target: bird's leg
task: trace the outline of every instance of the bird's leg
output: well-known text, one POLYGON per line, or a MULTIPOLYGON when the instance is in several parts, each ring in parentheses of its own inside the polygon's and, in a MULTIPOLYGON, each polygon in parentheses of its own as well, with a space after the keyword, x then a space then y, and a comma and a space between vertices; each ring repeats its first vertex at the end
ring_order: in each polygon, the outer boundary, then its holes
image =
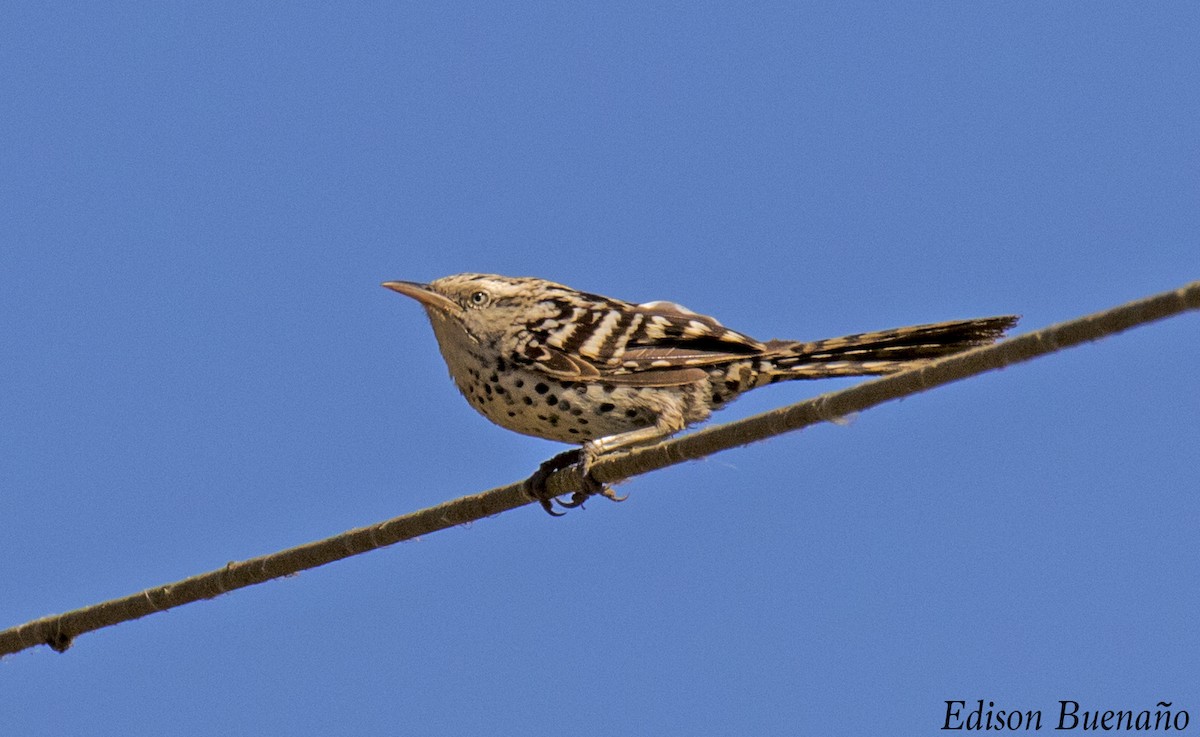
POLYGON ((553 505, 555 501, 564 508, 579 508, 590 496, 599 495, 617 502, 624 501, 625 497, 619 496, 610 488, 598 481, 591 475, 590 468, 592 464, 602 451, 595 448, 593 442, 588 442, 581 447, 562 452, 543 462, 527 481, 525 487, 526 494, 539 502, 545 511, 554 517, 564 514, 554 510, 553 505), (578 466, 582 487, 572 493, 569 501, 559 500, 546 489, 546 482, 551 475, 570 466, 578 466))
POLYGON ((556 457, 553 461, 562 456, 572 455, 573 459, 565 465, 577 465, 582 483, 582 487, 572 493, 569 501, 557 500, 559 505, 565 508, 572 508, 581 507, 588 498, 595 495, 601 495, 614 501, 623 501, 625 497, 619 497, 608 487, 594 478, 591 474, 590 468, 598 454, 592 447, 592 442, 587 442, 580 448, 556 457))
POLYGON ((570 466, 580 465, 583 488, 573 493, 570 502, 558 502, 563 506, 569 508, 580 506, 587 497, 597 493, 604 494, 606 488, 583 470, 590 464, 586 456, 586 449, 582 447, 562 452, 543 462, 525 484, 525 491, 527 495, 538 501, 546 512, 553 516, 562 516, 562 512, 556 512, 553 507, 554 495, 550 494, 546 487, 547 479, 553 474, 570 466))
POLYGON ((650 443, 675 433, 683 429, 682 419, 677 423, 660 420, 655 425, 596 439, 584 444, 585 454, 590 452, 591 458, 585 459, 590 465, 598 456, 627 448, 650 443))
POLYGON ((565 508, 580 507, 590 496, 600 495, 615 502, 622 502, 628 497, 617 495, 612 488, 601 483, 593 478, 590 470, 593 463, 602 455, 620 450, 650 443, 679 432, 685 425, 681 414, 678 418, 672 413, 663 413, 655 425, 600 438, 584 443, 579 452, 578 462, 580 475, 584 483, 584 488, 573 493, 569 502, 558 502, 565 508))

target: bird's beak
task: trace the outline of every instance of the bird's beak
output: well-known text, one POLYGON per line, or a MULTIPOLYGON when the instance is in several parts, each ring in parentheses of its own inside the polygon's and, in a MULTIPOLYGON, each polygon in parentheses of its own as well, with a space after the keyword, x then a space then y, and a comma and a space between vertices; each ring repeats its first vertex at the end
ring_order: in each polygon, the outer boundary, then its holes
POLYGON ((382 286, 414 299, 429 309, 435 309, 450 314, 462 311, 454 301, 434 291, 426 284, 404 281, 390 281, 382 283, 382 286))

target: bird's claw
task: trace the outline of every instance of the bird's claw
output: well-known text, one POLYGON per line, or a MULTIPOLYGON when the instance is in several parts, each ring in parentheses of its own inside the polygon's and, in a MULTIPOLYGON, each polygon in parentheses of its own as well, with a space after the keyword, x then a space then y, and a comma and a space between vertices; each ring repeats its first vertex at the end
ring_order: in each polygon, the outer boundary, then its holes
MULTIPOLYGON (((581 507, 586 500, 592 496, 599 495, 615 502, 624 502, 629 495, 617 495, 613 489, 597 482, 589 475, 584 478, 590 482, 587 490, 573 492, 569 501, 556 500, 559 505, 565 508, 572 508, 581 507)), ((550 512, 556 516, 561 516, 561 513, 550 512)))
POLYGON ((553 505, 554 497, 546 487, 547 480, 553 473, 580 462, 582 454, 582 449, 574 449, 559 454, 541 463, 539 467, 525 483, 525 491, 528 496, 539 502, 545 511, 552 516, 562 516, 566 513, 555 511, 553 505))
POLYGON ((545 511, 552 516, 563 516, 563 512, 554 511, 553 503, 567 509, 581 507, 590 496, 599 495, 616 502, 624 501, 627 497, 617 495, 613 490, 597 480, 590 474, 590 467, 593 457, 584 447, 562 452, 542 463, 527 481, 525 487, 526 494, 539 502, 545 511), (546 487, 547 480, 553 473, 575 465, 579 466, 582 488, 573 492, 568 501, 562 501, 550 493, 546 487))

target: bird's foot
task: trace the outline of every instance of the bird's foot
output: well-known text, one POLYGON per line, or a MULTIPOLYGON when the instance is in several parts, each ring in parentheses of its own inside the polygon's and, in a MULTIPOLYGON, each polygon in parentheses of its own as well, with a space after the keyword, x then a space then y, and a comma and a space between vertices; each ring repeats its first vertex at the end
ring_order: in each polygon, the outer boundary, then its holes
POLYGON ((613 490, 597 480, 591 475, 590 468, 597 454, 586 446, 562 452, 542 463, 536 472, 527 480, 525 490, 528 496, 538 501, 546 512, 553 516, 561 516, 565 513, 555 511, 553 505, 554 501, 564 508, 572 508, 581 507, 590 496, 599 495, 617 502, 624 501, 626 497, 618 496, 613 490), (546 489, 546 481, 553 473, 572 466, 578 466, 583 488, 573 491, 569 501, 560 501, 546 489))

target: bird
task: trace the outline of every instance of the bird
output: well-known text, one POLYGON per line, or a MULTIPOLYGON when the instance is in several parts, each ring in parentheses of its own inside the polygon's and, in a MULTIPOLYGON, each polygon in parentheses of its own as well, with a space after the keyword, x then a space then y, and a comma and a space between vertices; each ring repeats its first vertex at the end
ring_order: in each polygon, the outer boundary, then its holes
POLYGON ((669 301, 634 303, 578 290, 540 278, 462 272, 429 282, 389 281, 381 285, 417 301, 426 312, 451 378, 471 406, 493 423, 518 433, 579 445, 543 463, 527 484, 526 492, 552 515, 557 515, 544 482, 555 471, 577 464, 584 484, 568 501, 556 500, 561 507, 576 507, 597 493, 619 502, 622 498, 590 476, 590 467, 600 455, 655 442, 703 421, 746 391, 782 381, 887 374, 922 365, 937 358, 995 342, 1020 319, 1007 315, 917 325, 811 341, 756 339, 723 326, 718 320, 669 301))

